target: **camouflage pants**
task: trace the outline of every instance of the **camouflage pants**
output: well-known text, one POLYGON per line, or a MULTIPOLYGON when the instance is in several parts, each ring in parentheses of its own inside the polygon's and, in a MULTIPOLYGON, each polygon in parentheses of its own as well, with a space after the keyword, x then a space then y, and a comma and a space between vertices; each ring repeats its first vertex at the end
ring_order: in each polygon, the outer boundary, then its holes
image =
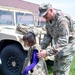
POLYGON ((69 75, 69 72, 71 64, 75 51, 75 44, 72 44, 70 47, 69 45, 64 48, 55 56, 54 67, 54 75, 69 75))

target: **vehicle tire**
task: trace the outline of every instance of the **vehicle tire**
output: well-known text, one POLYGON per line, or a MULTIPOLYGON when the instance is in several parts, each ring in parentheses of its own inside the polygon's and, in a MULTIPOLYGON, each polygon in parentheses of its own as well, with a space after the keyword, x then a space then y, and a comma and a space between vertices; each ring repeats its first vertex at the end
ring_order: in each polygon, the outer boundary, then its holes
POLYGON ((11 45, 9 45, 4 48, 1 53, 1 59, 2 61, 1 70, 4 75, 21 75, 21 71, 23 66, 23 63, 26 57, 27 57, 27 53, 23 53, 21 47, 20 49, 17 45, 13 44, 11 45))

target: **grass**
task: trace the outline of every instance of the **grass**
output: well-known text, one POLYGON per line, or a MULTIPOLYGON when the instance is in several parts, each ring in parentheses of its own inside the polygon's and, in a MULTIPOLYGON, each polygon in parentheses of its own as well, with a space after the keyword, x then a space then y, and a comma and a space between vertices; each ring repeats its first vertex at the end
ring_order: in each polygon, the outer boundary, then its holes
MULTIPOLYGON (((69 75, 75 75, 75 55, 74 58, 72 62, 72 65, 71 66, 69 75)), ((53 67, 52 67, 48 65, 48 71, 49 75, 53 75, 53 67)))
POLYGON ((49 75, 53 75, 53 67, 52 66, 48 66, 48 73, 49 75))
POLYGON ((75 57, 74 55, 74 59, 73 59, 70 71, 70 74, 68 75, 75 75, 75 57))

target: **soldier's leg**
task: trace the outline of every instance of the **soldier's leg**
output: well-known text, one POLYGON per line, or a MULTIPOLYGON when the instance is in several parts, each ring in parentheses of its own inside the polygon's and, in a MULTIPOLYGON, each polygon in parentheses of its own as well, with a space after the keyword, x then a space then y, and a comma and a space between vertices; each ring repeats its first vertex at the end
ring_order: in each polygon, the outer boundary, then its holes
POLYGON ((62 60, 57 60, 55 64, 54 65, 54 75, 68 75, 69 73, 71 63, 72 59, 71 57, 71 60, 67 58, 66 58, 62 60), (65 60, 66 60, 66 61, 65 62, 65 60), (68 60, 68 61, 67 62, 67 60, 68 60))
POLYGON ((54 75, 69 75, 70 66, 73 58, 75 50, 73 50, 73 47, 69 48, 67 45, 61 52, 58 53, 58 55, 55 56, 55 61, 54 61, 54 75), (74 51, 74 52, 73 51, 74 51))

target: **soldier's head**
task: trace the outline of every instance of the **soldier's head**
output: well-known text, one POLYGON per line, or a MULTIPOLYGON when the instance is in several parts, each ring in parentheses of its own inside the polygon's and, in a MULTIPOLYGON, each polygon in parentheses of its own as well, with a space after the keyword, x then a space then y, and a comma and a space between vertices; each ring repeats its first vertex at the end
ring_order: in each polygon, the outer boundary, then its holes
POLYGON ((23 36, 24 46, 33 46, 36 42, 36 38, 34 33, 32 32, 28 32, 23 36))
POLYGON ((47 20, 52 20, 54 17, 54 11, 52 5, 50 3, 46 4, 48 3, 44 3, 40 5, 39 8, 39 16, 41 16, 45 18, 47 20))

